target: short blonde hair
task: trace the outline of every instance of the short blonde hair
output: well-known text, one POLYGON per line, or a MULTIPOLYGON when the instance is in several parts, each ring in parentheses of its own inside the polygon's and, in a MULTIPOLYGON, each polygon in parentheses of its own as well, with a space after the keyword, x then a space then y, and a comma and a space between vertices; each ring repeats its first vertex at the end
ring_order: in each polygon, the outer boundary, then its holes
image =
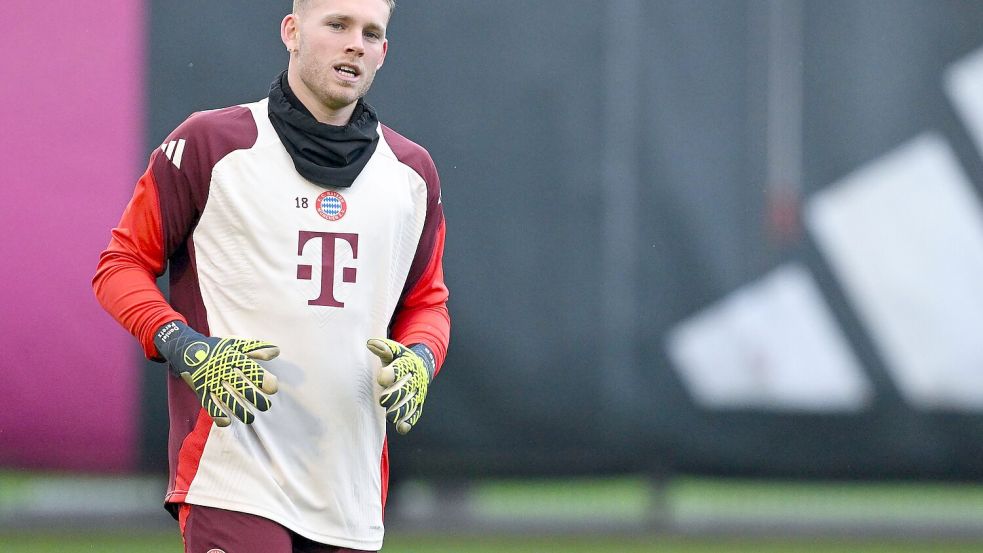
MULTIPOLYGON (((299 13, 299 11, 304 9, 309 0, 293 0, 293 13, 295 14, 299 13)), ((389 6, 389 12, 390 18, 395 9, 395 0, 385 0, 389 6)))

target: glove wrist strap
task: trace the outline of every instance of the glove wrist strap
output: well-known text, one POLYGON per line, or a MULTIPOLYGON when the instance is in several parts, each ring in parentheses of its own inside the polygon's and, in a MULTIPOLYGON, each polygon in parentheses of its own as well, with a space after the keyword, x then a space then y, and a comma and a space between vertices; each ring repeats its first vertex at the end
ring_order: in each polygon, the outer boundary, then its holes
POLYGON ((179 320, 175 320, 164 324, 155 332, 154 339, 154 343, 158 351, 163 358, 168 361, 169 368, 176 374, 180 374, 175 366, 174 361, 176 355, 180 355, 180 350, 189 342, 189 338, 199 338, 201 335, 179 320))
POLYGON ((423 361, 427 371, 429 379, 432 381, 435 371, 435 357, 430 348, 423 344, 418 343, 409 346, 408 348, 419 356, 423 361))

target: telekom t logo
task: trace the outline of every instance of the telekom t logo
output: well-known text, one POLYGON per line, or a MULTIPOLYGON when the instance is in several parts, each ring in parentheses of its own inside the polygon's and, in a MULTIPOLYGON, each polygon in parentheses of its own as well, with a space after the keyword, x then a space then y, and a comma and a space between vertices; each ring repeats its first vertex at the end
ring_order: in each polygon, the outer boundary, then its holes
MULTIPOLYGON (((299 231, 298 255, 302 255, 306 244, 313 239, 320 239, 322 247, 321 266, 321 283, 320 294, 317 298, 307 301, 309 305, 329 306, 343 308, 345 304, 334 298, 335 272, 335 261, 336 241, 341 240, 348 242, 352 249, 353 259, 357 259, 358 253, 358 235, 353 233, 315 232, 307 231, 299 231)), ((297 278, 301 280, 312 280, 312 265, 297 265, 297 278)), ((342 272, 342 281, 346 283, 355 283, 357 271, 354 267, 343 267, 342 272)))

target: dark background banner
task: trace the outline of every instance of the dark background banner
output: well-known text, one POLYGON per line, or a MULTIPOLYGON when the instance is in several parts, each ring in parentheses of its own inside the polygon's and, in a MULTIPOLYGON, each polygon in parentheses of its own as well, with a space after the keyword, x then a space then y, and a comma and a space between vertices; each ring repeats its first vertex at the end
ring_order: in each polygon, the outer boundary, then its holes
MULTIPOLYGON (((797 57, 781 51, 800 83, 799 138, 800 169, 792 188, 802 202, 848 173, 929 129, 947 138, 977 190, 983 179, 980 160, 943 90, 944 68, 983 45, 983 12, 975 2, 895 0, 803 2, 796 20, 774 19, 765 1, 462 2, 400 2, 389 30, 390 52, 369 98, 383 122, 428 148, 441 174, 448 227, 445 273, 451 291, 452 343, 444 370, 435 382, 420 426, 409 436, 390 439, 395 476, 558 475, 631 472, 858 478, 912 477, 977 478, 983 476, 982 416, 971 411, 917 409, 903 398, 868 331, 811 236, 793 223, 802 203, 789 206, 790 230, 776 239, 768 144, 770 83, 766 55, 776 36, 798 21, 797 57), (707 410, 696 402, 667 355, 665 337, 677 324, 789 261, 809 268, 873 390, 869 404, 857 412, 809 413, 756 407, 707 410)), ((127 173, 100 175, 115 197, 127 198, 149 152, 191 112, 261 99, 287 60, 278 25, 291 3, 154 0, 148 3, 149 42, 145 45, 146 127, 143 152, 102 147, 93 155, 131 167, 127 173)), ((158 472, 166 459, 164 369, 141 361, 135 342, 122 340, 113 350, 133 360, 113 363, 116 374, 143 374, 139 408, 139 466, 158 472)), ((71 427, 44 423, 31 430, 40 441, 71 427)), ((117 467, 81 450, 92 467, 117 467)), ((47 375, 78 368, 54 364, 47 375)), ((5 453, 4 464, 30 466, 5 453)), ((79 307, 65 301, 65 320, 79 307)), ((109 237, 103 216, 97 236, 109 237)), ((125 200, 110 205, 116 218, 125 200)))

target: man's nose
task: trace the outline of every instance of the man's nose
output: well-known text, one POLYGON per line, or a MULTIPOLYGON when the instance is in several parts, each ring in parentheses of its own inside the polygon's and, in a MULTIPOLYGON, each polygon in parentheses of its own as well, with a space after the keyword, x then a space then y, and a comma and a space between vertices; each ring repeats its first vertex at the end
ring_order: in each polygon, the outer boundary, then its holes
POLYGON ((360 32, 351 33, 346 50, 346 52, 355 54, 360 56, 364 54, 365 49, 364 44, 364 38, 360 32))

